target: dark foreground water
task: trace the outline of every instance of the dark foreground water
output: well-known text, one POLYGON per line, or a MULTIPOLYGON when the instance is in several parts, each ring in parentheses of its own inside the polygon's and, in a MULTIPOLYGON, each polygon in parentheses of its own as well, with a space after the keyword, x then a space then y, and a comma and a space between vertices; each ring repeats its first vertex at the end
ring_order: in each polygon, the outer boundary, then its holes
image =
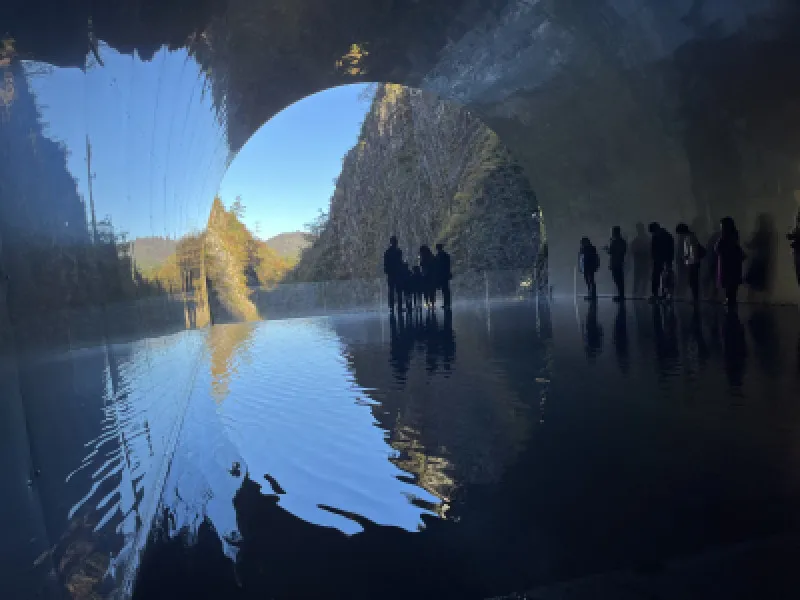
POLYGON ((48 552, 73 597, 93 598, 110 592, 99 583, 105 575, 133 576, 135 598, 482 598, 526 592, 533 598, 800 598, 800 343, 800 319, 796 308, 741 308, 738 318, 708 305, 698 317, 685 304, 668 311, 635 302, 622 310, 602 300, 597 311, 570 304, 496 303, 459 306, 451 317, 392 319, 380 313, 231 325, 73 354, 69 361, 50 357, 45 378, 42 365, 28 364, 37 399, 52 396, 40 421, 81 440, 72 451, 63 443, 45 466, 39 484, 45 530, 68 532, 48 552), (67 404, 84 407, 80 418, 52 411, 67 404), (146 542, 142 534, 153 517, 160 525, 146 542))
POLYGON ((602 302, 596 314, 585 307, 497 304, 458 309, 451 319, 413 318, 410 323, 380 315, 293 320, 212 329, 163 495, 165 534, 151 540, 139 573, 137 597, 300 598, 479 598, 537 589, 536 597, 796 597, 800 589, 793 562, 800 557, 800 374, 797 309, 743 310, 738 318, 708 307, 699 319, 684 305, 671 312, 636 303, 622 311, 602 302))

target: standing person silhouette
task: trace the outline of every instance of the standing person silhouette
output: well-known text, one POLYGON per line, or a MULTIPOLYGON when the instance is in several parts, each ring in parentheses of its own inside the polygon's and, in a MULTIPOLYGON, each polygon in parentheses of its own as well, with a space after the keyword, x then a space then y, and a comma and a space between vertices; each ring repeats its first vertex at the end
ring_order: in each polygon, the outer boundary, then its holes
POLYGON ((428 309, 433 309, 435 305, 436 295, 436 267, 435 258, 428 245, 421 245, 419 252, 419 262, 422 274, 423 282, 423 289, 424 301, 428 309))
POLYGON ((611 271, 612 279, 617 289, 617 296, 613 297, 613 301, 618 302, 624 301, 625 297, 625 287, 624 272, 625 258, 627 251, 627 241, 621 237, 621 228, 618 226, 613 226, 611 233, 611 238, 606 250, 610 256, 610 263, 609 267, 611 271))
POLYGON ((450 310, 451 306, 451 299, 450 280, 452 279, 451 264, 451 259, 449 253, 445 252, 443 244, 439 243, 436 247, 437 252, 435 257, 436 261, 436 270, 437 284, 442 291, 443 299, 443 310, 450 310))
POLYGON ((674 237, 656 222, 651 222, 648 229, 652 236, 651 243, 652 274, 651 283, 651 292, 650 303, 657 302, 663 291, 665 293, 670 290, 662 290, 662 277, 665 272, 670 273, 672 270, 672 263, 674 259, 674 237))
POLYGON ((402 252, 398 247, 398 242, 396 236, 391 236, 389 246, 384 253, 384 272, 387 278, 388 296, 388 304, 390 312, 394 312, 395 300, 402 311, 402 290, 400 289, 401 283, 402 252))
POLYGON ((720 222, 720 238, 716 245, 716 252, 718 263, 717 269, 718 285, 724 291, 726 299, 726 306, 730 309, 736 309, 738 288, 742 281, 742 267, 745 256, 740 244, 739 234, 734 221, 731 217, 724 217, 720 222))
POLYGON ((584 299, 592 301, 597 299, 595 276, 600 264, 599 256, 595 247, 588 237, 582 237, 579 254, 579 263, 587 288, 587 295, 584 299))
POLYGON ((701 245, 696 234, 684 223, 679 223, 676 227, 676 234, 683 236, 683 240, 682 259, 687 268, 688 274, 688 281, 693 301, 696 306, 699 301, 700 295, 700 268, 706 252, 705 248, 701 245))

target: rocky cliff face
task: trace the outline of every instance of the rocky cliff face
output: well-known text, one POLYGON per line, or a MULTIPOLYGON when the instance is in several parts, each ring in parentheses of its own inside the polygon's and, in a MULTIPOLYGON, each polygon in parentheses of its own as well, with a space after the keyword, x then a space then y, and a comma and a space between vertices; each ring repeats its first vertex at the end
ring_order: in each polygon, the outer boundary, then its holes
POLYGON ((542 240, 536 198, 521 168, 493 132, 467 111, 426 94, 399 85, 379 85, 356 145, 346 154, 328 212, 314 227, 312 245, 304 251, 290 278, 306 281, 376 277, 382 275, 382 254, 391 235, 397 235, 406 260, 415 265, 420 244, 444 243, 451 254, 454 272, 534 267, 542 240))

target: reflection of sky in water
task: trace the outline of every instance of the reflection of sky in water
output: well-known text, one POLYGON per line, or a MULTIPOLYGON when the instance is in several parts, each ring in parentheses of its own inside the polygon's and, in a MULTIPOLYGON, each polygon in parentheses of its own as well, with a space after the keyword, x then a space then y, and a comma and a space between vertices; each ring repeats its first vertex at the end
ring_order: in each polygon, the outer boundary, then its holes
MULTIPOLYGON (((228 536, 236 529, 231 499, 239 481, 228 472, 233 462, 241 461, 242 471, 261 484, 265 494, 274 493, 264 475, 272 476, 286 493, 280 496, 280 506, 311 523, 334 527, 346 533, 357 533, 362 527, 349 520, 321 509, 321 505, 352 512, 380 524, 398 526, 414 532, 421 524, 420 516, 424 511, 410 502, 415 497, 438 505, 439 500, 421 488, 398 480, 404 473, 388 460, 397 453, 388 445, 369 408, 367 393, 355 384, 344 357, 342 343, 320 320, 302 320, 223 326, 252 334, 247 353, 253 358, 246 368, 231 374, 226 397, 217 407, 211 365, 201 365, 173 470, 180 473, 176 490, 166 489, 165 502, 169 504, 176 495, 181 502, 195 496, 208 502, 203 508, 192 506, 187 512, 208 514, 221 534, 228 536)), ((231 344, 231 352, 237 352, 239 347, 231 344)), ((212 347, 206 360, 217 350, 212 347)))
POLYGON ((86 141, 87 135, 92 145, 93 194, 98 221, 109 215, 117 231, 126 231, 133 237, 149 235, 178 236, 205 225, 211 201, 224 171, 227 155, 224 130, 215 119, 209 86, 196 63, 184 48, 170 53, 164 47, 147 63, 134 56, 121 54, 101 43, 100 53, 105 65, 92 64, 85 73, 78 69, 56 68, 30 78, 48 137, 64 142, 69 152, 68 167, 83 197, 88 199, 86 141))
POLYGON ((82 487, 68 514, 70 519, 83 513, 94 513, 95 531, 110 529, 123 536, 125 548, 119 549, 118 557, 123 558, 143 542, 148 529, 140 526, 150 523, 155 513, 166 472, 185 410, 204 332, 182 332, 173 335, 126 344, 110 345, 107 353, 99 347, 73 352, 74 369, 80 369, 99 353, 105 354, 102 429, 97 437, 85 443, 86 457, 66 478, 65 483, 82 487))

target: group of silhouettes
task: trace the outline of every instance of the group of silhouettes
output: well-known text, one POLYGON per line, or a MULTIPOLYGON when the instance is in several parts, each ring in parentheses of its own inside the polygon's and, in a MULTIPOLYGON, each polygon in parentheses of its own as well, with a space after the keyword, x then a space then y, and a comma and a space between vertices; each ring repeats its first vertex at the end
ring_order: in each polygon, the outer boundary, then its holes
POLYGON ((398 246, 397 236, 392 236, 388 247, 384 254, 384 272, 387 278, 388 292, 388 304, 390 312, 394 312, 396 306, 399 313, 405 308, 408 312, 424 307, 432 311, 435 307, 437 290, 442 290, 444 311, 449 311, 451 307, 450 281, 452 277, 450 255, 444 250, 443 243, 436 244, 436 255, 432 252, 429 246, 423 244, 419 249, 418 264, 411 268, 403 258, 402 250, 398 246))
MULTIPOLYGON (((676 257, 676 245, 674 236, 657 222, 650 223, 648 230, 650 234, 651 288, 650 302, 672 301, 675 293, 676 278, 673 266, 677 259, 685 270, 692 299, 696 305, 700 300, 700 267, 705 263, 713 276, 716 288, 724 293, 726 305, 730 308, 736 307, 739 287, 743 282, 743 266, 746 256, 740 242, 740 234, 732 217, 725 217, 719 221, 719 230, 706 247, 699 241, 698 236, 686 223, 679 223, 674 230, 682 239, 680 254, 676 257)), ((625 265, 628 246, 618 225, 611 230, 611 239, 604 249, 609 256, 609 268, 618 293, 612 300, 619 302, 625 300, 625 265)), ((600 267, 599 253, 588 237, 583 237, 580 244, 579 265, 587 287, 587 301, 597 299, 596 274, 600 267)), ((794 254, 798 284, 800 284, 800 209, 798 211, 794 228, 787 236, 794 254)), ((752 271, 761 270, 766 271, 766 267, 758 267, 752 271)))

